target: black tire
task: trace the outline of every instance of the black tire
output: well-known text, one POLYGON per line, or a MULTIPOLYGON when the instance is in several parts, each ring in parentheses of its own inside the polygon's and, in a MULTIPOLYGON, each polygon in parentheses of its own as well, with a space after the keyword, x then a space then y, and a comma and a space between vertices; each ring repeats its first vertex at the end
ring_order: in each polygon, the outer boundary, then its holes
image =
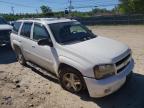
POLYGON ((26 61, 20 49, 18 48, 16 49, 17 59, 18 61, 21 65, 26 66, 26 61))
POLYGON ((85 89, 85 83, 82 76, 79 72, 80 71, 78 71, 74 69, 69 67, 65 67, 65 68, 59 70, 60 72, 59 73, 59 77, 60 83, 62 87, 62 88, 70 92, 74 93, 78 93, 85 89), (70 77, 72 76, 73 75, 74 80, 70 83, 67 79, 66 81, 66 77, 71 79, 70 77), (66 86, 70 85, 69 86, 69 87, 66 86), (72 83, 73 81, 73 85, 72 83), (76 87, 73 87, 74 86, 76 87), (77 89, 74 89, 75 88, 77 89))

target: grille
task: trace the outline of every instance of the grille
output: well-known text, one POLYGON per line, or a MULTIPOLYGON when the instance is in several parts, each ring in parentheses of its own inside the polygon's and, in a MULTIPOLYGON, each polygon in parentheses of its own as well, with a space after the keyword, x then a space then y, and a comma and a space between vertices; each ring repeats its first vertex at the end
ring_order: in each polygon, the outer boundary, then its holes
POLYGON ((119 73, 126 67, 128 67, 126 66, 130 63, 131 55, 132 54, 128 54, 127 56, 120 60, 121 61, 116 62, 116 65, 117 73, 119 73))
POLYGON ((10 30, 1 30, 0 33, 0 39, 3 40, 9 40, 10 36, 10 30))

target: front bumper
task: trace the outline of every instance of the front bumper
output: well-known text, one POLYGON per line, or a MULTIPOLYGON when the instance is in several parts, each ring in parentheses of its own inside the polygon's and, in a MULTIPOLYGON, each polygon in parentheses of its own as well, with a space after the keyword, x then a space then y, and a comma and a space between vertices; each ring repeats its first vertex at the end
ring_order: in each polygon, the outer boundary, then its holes
POLYGON ((0 46, 4 46, 10 44, 10 41, 0 41, 0 46))
POLYGON ((127 75, 130 74, 133 69, 134 65, 134 61, 132 60, 131 60, 128 66, 121 72, 114 76, 101 80, 97 80, 93 78, 84 77, 84 79, 86 83, 88 90, 90 96, 93 97, 103 97, 112 93, 116 91, 125 83, 127 75))

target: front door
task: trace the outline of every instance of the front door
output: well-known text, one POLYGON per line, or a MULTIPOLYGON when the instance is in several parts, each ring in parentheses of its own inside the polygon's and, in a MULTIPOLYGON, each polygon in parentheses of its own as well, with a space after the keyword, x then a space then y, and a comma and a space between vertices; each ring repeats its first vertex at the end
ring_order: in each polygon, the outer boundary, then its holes
POLYGON ((47 45, 43 46, 41 46, 37 44, 38 40, 43 39, 51 39, 49 34, 47 30, 44 25, 43 25, 36 23, 35 22, 33 29, 33 35, 32 50, 34 55, 33 56, 33 61, 37 64, 44 68, 53 72, 54 70, 53 71, 54 67, 53 69, 54 63, 54 57, 52 52, 54 51, 54 48, 47 45))

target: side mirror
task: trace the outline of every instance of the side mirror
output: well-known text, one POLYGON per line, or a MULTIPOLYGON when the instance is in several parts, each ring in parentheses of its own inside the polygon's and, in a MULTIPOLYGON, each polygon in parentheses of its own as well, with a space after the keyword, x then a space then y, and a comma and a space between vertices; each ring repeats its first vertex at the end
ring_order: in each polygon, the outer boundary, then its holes
POLYGON ((53 44, 51 40, 47 39, 42 39, 37 42, 38 44, 38 45, 42 46, 47 45, 51 47, 53 47, 53 44))

